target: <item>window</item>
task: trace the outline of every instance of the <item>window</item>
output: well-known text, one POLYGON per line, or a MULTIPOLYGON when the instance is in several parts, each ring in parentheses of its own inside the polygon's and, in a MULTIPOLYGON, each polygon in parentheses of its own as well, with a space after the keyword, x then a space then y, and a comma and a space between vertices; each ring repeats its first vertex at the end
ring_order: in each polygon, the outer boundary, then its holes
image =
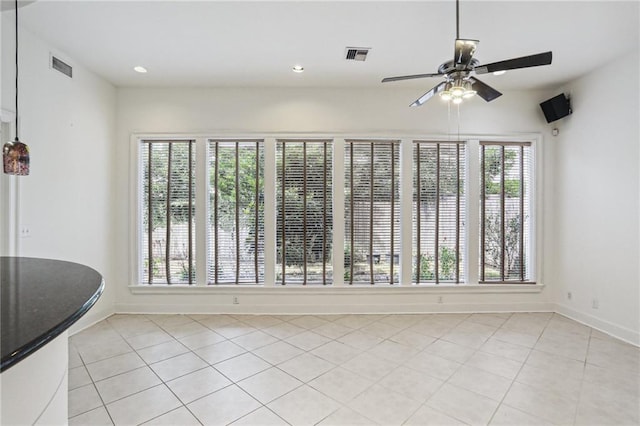
POLYGON ((464 281, 465 225, 465 189, 464 180, 466 151, 464 142, 444 142, 414 141, 413 152, 413 247, 412 280, 418 284, 426 282, 436 283, 445 282, 459 283, 464 281))
POLYGON ((208 284, 234 284, 249 283, 258 284, 264 280, 264 154, 262 141, 209 141, 208 151, 209 205, 208 253, 208 284))
POLYGON ((529 259, 530 213, 531 184, 530 186, 530 143, 514 143, 480 142, 480 188, 481 192, 480 201, 480 282, 521 282, 530 281, 531 269, 529 259))
POLYGON ((277 237, 276 282, 282 284, 332 284, 332 226, 333 220, 332 197, 332 143, 328 141, 277 141, 277 183, 276 188, 277 210, 277 237))
POLYGON ((161 283, 183 283, 193 284, 195 275, 194 258, 195 254, 194 233, 195 202, 194 153, 194 141, 155 141, 142 141, 140 148, 140 159, 142 167, 142 178, 143 182, 142 199, 143 207, 141 249, 142 259, 141 282, 148 284, 161 283))
POLYGON ((297 138, 284 139, 192 137, 156 139, 152 136, 138 139, 134 149, 137 155, 136 220, 136 267, 131 274, 136 283, 162 285, 227 286, 331 286, 387 286, 534 283, 536 279, 535 244, 537 200, 535 190, 535 144, 532 140, 425 140, 297 138))
POLYGON ((354 284, 398 283, 399 279, 400 204, 399 195, 399 141, 368 141, 354 140, 346 141, 345 150, 345 283, 354 284))

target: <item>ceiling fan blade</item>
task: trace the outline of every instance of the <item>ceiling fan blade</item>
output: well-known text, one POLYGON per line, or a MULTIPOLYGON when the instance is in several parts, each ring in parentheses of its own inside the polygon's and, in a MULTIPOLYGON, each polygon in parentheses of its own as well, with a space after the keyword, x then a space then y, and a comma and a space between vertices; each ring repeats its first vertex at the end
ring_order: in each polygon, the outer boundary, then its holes
POLYGON ((475 52, 477 45, 479 42, 478 40, 464 39, 456 39, 455 43, 454 62, 456 65, 463 69, 467 67, 471 61, 475 52))
POLYGON ((433 73, 429 74, 425 74, 411 75, 392 77, 383 78, 382 83, 397 81, 413 79, 425 78, 432 77, 439 77, 444 75, 445 74, 436 73, 433 73))
POLYGON ((415 101, 409 106, 413 107, 416 106, 420 106, 426 102, 437 93, 441 92, 444 88, 446 84, 444 81, 439 84, 423 95, 415 101))
POLYGON ((469 77, 469 80, 472 84, 472 88, 476 91, 478 96, 479 96, 486 101, 489 102, 501 96, 502 93, 487 85, 481 81, 474 77, 469 77))
POLYGON ((506 60, 478 66, 474 67, 477 74, 482 74, 499 71, 516 69, 548 65, 552 64, 552 51, 506 60))

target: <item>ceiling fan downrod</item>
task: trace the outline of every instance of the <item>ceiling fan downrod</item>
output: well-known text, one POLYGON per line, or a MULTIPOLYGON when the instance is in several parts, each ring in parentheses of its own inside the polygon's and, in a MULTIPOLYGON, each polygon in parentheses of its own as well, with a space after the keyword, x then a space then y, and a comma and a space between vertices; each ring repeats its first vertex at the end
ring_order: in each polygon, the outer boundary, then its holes
POLYGON ((459 0, 456 0, 456 39, 458 39, 460 38, 459 33, 459 0))

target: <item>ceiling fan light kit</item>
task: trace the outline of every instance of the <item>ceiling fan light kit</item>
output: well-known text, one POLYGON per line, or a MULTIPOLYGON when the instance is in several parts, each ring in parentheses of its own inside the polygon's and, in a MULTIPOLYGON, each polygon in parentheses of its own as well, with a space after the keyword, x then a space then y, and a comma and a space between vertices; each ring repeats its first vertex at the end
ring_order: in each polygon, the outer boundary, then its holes
POLYGON ((432 77, 444 77, 444 81, 438 84, 415 101, 410 106, 421 106, 437 93, 442 100, 456 104, 460 104, 463 100, 473 98, 476 94, 485 101, 490 102, 503 94, 484 83, 472 74, 484 74, 488 73, 501 74, 508 70, 550 65, 552 61, 552 51, 481 65, 474 55, 479 41, 472 39, 460 39, 459 34, 459 0, 456 0, 456 36, 453 60, 440 65, 437 73, 419 74, 384 78, 381 83, 432 77))
POLYGON ((446 82, 444 90, 439 93, 440 98, 445 101, 451 101, 455 104, 459 104, 465 99, 469 99, 476 95, 476 91, 472 89, 472 85, 470 81, 461 79, 459 79, 453 83, 449 82, 446 82))

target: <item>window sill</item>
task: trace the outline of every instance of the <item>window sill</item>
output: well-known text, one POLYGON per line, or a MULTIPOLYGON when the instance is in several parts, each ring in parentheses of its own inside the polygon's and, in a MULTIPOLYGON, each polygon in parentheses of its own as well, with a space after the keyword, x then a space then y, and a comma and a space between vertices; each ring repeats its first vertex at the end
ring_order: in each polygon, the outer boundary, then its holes
POLYGON ((314 294, 331 295, 364 294, 485 294, 500 293, 504 294, 513 293, 541 293, 546 286, 542 284, 530 284, 471 284, 407 285, 403 286, 397 285, 374 285, 331 286, 311 285, 307 286, 295 285, 284 286, 280 285, 273 286, 257 285, 217 285, 203 286, 174 284, 170 285, 163 284, 147 285, 129 285, 129 291, 135 295, 155 295, 162 294, 181 295, 207 294, 226 295, 264 295, 277 293, 284 294, 314 294))

